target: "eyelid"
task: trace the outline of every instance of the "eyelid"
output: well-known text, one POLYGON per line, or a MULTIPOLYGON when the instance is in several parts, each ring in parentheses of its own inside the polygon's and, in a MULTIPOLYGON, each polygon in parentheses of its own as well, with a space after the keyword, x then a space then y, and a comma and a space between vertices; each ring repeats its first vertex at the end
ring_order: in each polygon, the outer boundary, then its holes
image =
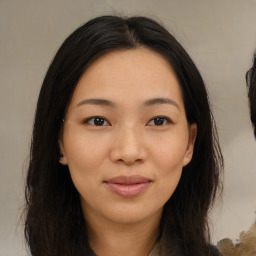
POLYGON ((90 117, 89 117, 83 120, 82 123, 83 124, 88 124, 88 125, 100 127, 105 126, 111 126, 110 122, 104 117, 100 116, 92 116, 90 117), (105 121, 109 124, 107 125, 102 125, 98 126, 93 124, 89 124, 89 121, 95 119, 96 118, 101 118, 105 120, 103 121, 105 121))
MULTIPOLYGON (((167 125, 172 124, 173 123, 171 119, 169 117, 163 116, 159 115, 161 116, 156 116, 150 119, 148 123, 147 124, 147 125, 152 121, 157 118, 162 118, 166 120, 167 122, 166 126, 167 125)), ((154 124, 155 125, 148 125, 151 126, 158 126, 154 124)), ((165 126, 163 125, 158 125, 161 126, 165 126)))
MULTIPOLYGON (((88 124, 88 125, 100 127, 105 126, 111 126, 111 124, 108 120, 108 119, 102 116, 91 116, 84 119, 83 119, 81 123, 84 124, 88 124), (96 118, 99 118, 104 119, 104 122, 107 122, 107 125, 97 125, 91 124, 88 122, 92 120, 96 118)), ((160 116, 156 116, 152 117, 146 125, 151 126, 163 126, 168 125, 172 123, 173 123, 171 119, 170 118, 165 116, 159 115, 160 116), (166 123, 162 125, 156 125, 154 124, 150 125, 149 123, 153 121, 153 120, 157 118, 162 118, 164 119, 166 123)))

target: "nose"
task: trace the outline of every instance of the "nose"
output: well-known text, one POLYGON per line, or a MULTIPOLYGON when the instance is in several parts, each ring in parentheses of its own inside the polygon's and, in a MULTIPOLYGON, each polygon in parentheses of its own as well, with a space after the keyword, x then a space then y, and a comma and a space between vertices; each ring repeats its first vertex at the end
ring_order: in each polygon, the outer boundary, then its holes
POLYGON ((110 152, 110 158, 113 162, 122 163, 126 165, 132 165, 136 163, 142 162, 145 160, 146 156, 146 149, 145 144, 144 137, 141 131, 135 127, 128 126, 121 129, 120 129, 116 132, 113 141, 110 152))

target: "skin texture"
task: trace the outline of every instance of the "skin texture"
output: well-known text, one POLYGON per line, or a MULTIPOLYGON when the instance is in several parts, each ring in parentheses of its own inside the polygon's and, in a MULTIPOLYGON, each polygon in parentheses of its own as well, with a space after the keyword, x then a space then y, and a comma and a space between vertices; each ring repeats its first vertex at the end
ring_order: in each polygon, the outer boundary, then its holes
POLYGON ((59 142, 61 152, 63 156, 60 160, 61 164, 68 165, 73 182, 81 197, 81 203, 88 229, 89 241, 92 247, 97 254, 119 255, 128 251, 133 251, 134 255, 145 255, 149 253, 158 236, 160 219, 164 205, 173 193, 180 179, 183 167, 189 163, 192 157, 194 144, 197 130, 196 124, 189 125, 187 121, 181 91, 175 75, 169 63, 159 54, 144 48, 133 50, 127 50, 111 52, 101 57, 91 64, 79 81, 73 95, 65 117, 62 136, 59 142), (150 180, 149 185, 138 195, 127 198, 114 193, 109 187, 105 181, 120 175, 127 177, 134 175, 140 175, 150 180), (101 126, 96 126, 93 119, 88 119, 97 116, 103 117, 101 126), (156 125, 154 117, 166 117, 160 125, 156 125), (95 101, 85 102, 89 99, 102 99, 112 102, 110 103, 95 101), (171 100, 167 103, 159 100, 150 103, 149 100, 160 98, 171 100))

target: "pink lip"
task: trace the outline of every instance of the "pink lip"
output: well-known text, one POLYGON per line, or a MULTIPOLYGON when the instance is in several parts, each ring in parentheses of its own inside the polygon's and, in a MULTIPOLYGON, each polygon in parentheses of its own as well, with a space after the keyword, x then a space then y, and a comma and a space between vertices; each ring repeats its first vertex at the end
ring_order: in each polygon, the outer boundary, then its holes
POLYGON ((143 191, 151 184, 152 180, 149 179, 138 175, 135 175, 131 176, 120 176, 109 179, 105 181, 105 182, 111 190, 112 191, 120 196, 128 198, 133 197, 139 194, 143 191))

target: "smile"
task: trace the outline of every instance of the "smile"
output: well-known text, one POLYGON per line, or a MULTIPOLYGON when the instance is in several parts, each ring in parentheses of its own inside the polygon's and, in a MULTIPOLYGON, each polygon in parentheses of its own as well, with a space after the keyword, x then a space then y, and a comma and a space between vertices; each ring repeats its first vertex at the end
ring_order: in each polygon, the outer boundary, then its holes
POLYGON ((128 198, 134 197, 138 195, 146 189, 152 182, 153 181, 149 179, 138 175, 134 175, 132 176, 120 176, 112 178, 104 182, 109 188, 110 190, 120 196, 128 198))

